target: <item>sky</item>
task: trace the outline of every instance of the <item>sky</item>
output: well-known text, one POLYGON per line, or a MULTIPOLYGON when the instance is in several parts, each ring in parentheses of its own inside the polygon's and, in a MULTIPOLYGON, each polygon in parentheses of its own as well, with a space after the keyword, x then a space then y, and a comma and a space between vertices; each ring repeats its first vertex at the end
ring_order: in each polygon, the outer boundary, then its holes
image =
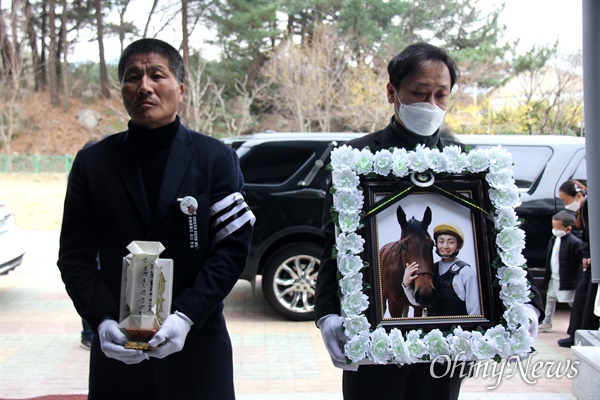
MULTIPOLYGON (((582 48, 582 0, 478 0, 483 10, 505 3, 505 8, 500 17, 500 23, 506 25, 506 39, 511 41, 521 39, 517 51, 523 53, 534 45, 553 45, 558 38, 560 51, 567 53, 574 53, 582 48)), ((96 42, 78 44, 70 57, 70 62, 90 60, 98 62, 98 52, 96 42)), ((139 16, 137 20, 138 26, 143 27, 151 2, 140 0, 133 0, 127 15, 130 19, 132 14, 139 16)), ((105 57, 108 62, 117 62, 120 52, 120 46, 117 38, 110 38, 105 41, 105 57)), ((194 48, 202 48, 204 57, 210 58, 210 49, 203 41, 204 34, 198 33, 192 36, 191 43, 194 48)), ((181 39, 172 30, 163 33, 157 37, 175 44, 181 39)), ((178 29, 179 22, 177 19, 176 24, 178 29)))

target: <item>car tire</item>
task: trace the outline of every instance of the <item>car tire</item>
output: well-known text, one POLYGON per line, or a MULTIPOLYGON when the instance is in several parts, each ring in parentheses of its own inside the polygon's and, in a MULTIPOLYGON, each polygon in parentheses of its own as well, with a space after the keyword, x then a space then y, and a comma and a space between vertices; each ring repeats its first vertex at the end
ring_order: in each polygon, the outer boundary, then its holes
POLYGON ((296 321, 306 321, 314 319, 314 304, 316 283, 322 248, 312 243, 296 243, 282 248, 271 256, 265 266, 262 276, 262 290, 267 301, 276 313, 289 320, 296 321))

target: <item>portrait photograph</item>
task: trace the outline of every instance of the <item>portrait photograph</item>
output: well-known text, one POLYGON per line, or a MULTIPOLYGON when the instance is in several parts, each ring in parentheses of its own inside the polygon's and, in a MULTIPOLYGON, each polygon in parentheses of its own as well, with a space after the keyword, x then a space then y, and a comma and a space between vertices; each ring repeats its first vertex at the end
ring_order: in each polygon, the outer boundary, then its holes
POLYGON ((491 229, 479 204, 487 202, 479 179, 445 181, 437 180, 437 190, 428 187, 415 188, 391 204, 385 200, 393 197, 404 186, 409 186, 411 182, 391 182, 369 183, 364 186, 366 208, 386 203, 375 215, 367 219, 365 224, 366 256, 372 268, 365 279, 369 281, 371 304, 368 314, 372 324, 394 327, 425 326, 433 329, 455 325, 468 326, 482 326, 497 318, 498 301, 494 300, 492 283, 493 275, 491 264, 494 257, 493 246, 490 242, 491 229))

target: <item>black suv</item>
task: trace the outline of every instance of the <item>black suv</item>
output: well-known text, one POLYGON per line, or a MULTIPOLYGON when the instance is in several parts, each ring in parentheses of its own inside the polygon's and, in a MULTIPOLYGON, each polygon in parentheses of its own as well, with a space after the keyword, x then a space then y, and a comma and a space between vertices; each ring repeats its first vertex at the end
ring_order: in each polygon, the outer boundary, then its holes
MULTIPOLYGON (((329 162, 329 154, 333 147, 364 134, 354 133, 264 133, 247 136, 225 139, 238 153, 245 180, 246 201, 257 217, 250 255, 242 278, 254 284, 256 275, 262 275, 262 290, 269 304, 280 315, 291 320, 309 320, 313 318, 315 284, 321 255, 323 250, 322 215, 329 171, 324 168, 329 162)), ((458 140, 472 147, 488 147, 500 145, 513 154, 515 180, 520 191, 522 204, 515 210, 525 221, 522 227, 526 233, 527 247, 523 253, 539 286, 543 278, 547 243, 551 233, 551 216, 563 207, 558 195, 560 183, 572 178, 586 182, 585 143, 583 138, 556 136, 492 136, 482 135, 464 136, 458 135, 458 140)))

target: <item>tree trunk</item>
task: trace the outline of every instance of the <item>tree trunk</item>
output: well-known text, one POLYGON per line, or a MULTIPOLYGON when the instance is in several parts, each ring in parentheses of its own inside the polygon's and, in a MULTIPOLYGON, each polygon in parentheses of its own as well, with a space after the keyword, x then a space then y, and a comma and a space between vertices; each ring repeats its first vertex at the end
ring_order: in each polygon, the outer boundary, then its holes
POLYGON ((97 25, 97 31, 99 50, 100 79, 102 95, 107 99, 109 99, 111 95, 108 80, 108 76, 106 64, 104 55, 103 32, 102 2, 101 0, 95 0, 96 21, 97 25))
POLYGON ((63 111, 66 113, 69 109, 70 96, 69 87, 68 53, 67 28, 68 4, 67 0, 62 0, 63 10, 62 17, 61 40, 63 43, 63 59, 62 70, 63 98, 63 111))
POLYGON ((51 105, 58 108, 59 104, 58 84, 56 52, 57 46, 55 20, 55 0, 49 0, 48 5, 48 10, 50 41, 50 47, 48 53, 48 66, 50 89, 50 95, 51 105))
POLYGON ((143 38, 146 38, 147 36, 148 29, 150 22, 152 16, 157 6, 159 0, 154 0, 153 3, 153 4, 149 13, 148 16, 144 30, 143 34, 143 38))
POLYGON ((39 92, 43 90, 44 88, 43 68, 41 64, 40 56, 37 45, 37 35, 34 22, 31 2, 27 0, 25 2, 25 15, 27 22, 27 35, 31 50, 33 67, 35 91, 39 92))
POLYGON ((2 74, 8 78, 12 76, 12 69, 14 54, 13 47, 9 37, 5 23, 4 13, 0 5, 0 56, 2 60, 2 74))
POLYGON ((47 43, 48 17, 48 0, 43 0, 42 4, 41 27, 41 33, 40 42, 41 46, 40 51, 40 61, 41 69, 40 74, 42 85, 42 90, 45 90, 49 86, 47 68, 47 59, 46 55, 48 50, 46 43, 47 43))
MULTIPOLYGON (((189 79, 190 64, 189 61, 189 42, 188 19, 188 0, 181 0, 182 24, 182 45, 183 59, 185 67, 187 72, 185 81, 185 86, 189 87, 188 83, 189 79)), ((189 113, 189 109, 190 105, 188 100, 188 96, 184 93, 184 99, 183 104, 185 104, 182 110, 180 110, 181 117, 183 118, 189 113)))

